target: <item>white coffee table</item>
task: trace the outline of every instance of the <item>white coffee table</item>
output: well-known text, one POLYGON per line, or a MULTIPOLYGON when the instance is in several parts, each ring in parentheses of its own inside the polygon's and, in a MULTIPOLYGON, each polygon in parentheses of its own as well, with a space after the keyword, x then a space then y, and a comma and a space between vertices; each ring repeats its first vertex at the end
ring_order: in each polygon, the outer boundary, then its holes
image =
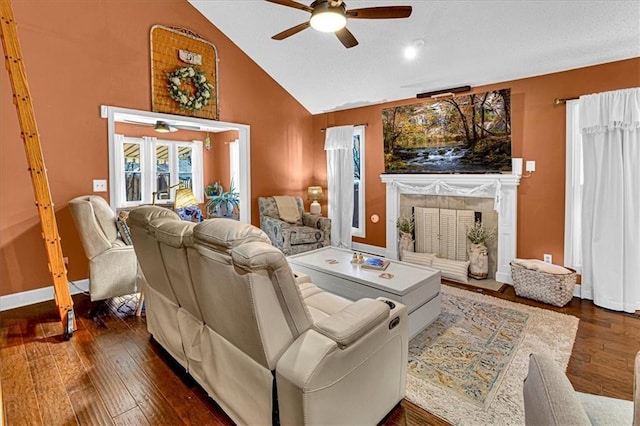
POLYGON ((406 306, 409 314, 409 337, 412 338, 430 324, 441 313, 440 300, 441 275, 439 270, 412 264, 391 260, 385 271, 366 269, 351 263, 353 251, 334 247, 326 247, 319 249, 287 257, 293 270, 310 276, 314 284, 321 288, 349 299, 356 300, 365 297, 373 298, 384 297, 400 302, 406 306), (391 278, 380 277, 382 273, 391 274, 391 278))

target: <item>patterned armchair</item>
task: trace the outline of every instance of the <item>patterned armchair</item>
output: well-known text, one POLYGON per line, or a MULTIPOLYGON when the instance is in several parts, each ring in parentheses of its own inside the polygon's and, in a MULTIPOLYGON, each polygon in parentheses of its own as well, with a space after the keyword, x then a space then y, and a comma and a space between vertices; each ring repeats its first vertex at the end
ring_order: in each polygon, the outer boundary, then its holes
POLYGON ((304 252, 324 247, 330 245, 331 229, 331 223, 330 219, 304 212, 302 199, 299 197, 295 197, 301 220, 297 223, 293 224, 280 220, 278 209, 277 205, 273 197, 258 197, 259 210, 260 214, 260 227, 269 237, 273 245, 282 251, 286 257, 287 256, 304 252))

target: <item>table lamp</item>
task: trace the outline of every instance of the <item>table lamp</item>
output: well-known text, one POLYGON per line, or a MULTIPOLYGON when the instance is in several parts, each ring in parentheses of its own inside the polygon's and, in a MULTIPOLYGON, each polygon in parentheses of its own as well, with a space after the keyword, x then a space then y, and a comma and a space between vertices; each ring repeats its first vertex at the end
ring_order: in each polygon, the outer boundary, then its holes
POLYGON ((194 206, 198 206, 198 201, 193 192, 191 188, 181 188, 176 191, 174 205, 174 209, 183 208, 194 206))
POLYGON ((308 188, 308 199, 312 200, 310 207, 310 213, 316 215, 321 215, 321 207, 317 200, 323 199, 323 189, 319 186, 312 186, 308 188))

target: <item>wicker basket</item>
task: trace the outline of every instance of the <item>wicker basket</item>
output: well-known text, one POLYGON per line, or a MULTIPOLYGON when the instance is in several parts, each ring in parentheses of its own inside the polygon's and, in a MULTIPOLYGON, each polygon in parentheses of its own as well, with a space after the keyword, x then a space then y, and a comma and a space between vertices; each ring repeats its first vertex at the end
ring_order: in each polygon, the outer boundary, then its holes
POLYGON ((570 269, 571 273, 559 275, 528 269, 522 266, 510 262, 514 289, 517 296, 524 297, 561 307, 565 305, 572 299, 577 276, 576 271, 570 269))

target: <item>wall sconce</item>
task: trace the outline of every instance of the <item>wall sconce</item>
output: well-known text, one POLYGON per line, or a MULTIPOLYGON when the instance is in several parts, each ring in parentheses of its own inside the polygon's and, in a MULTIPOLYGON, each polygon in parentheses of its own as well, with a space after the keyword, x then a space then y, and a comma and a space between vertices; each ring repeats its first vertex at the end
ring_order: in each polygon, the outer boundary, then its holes
POLYGON ((526 174, 523 175, 523 158, 512 158, 512 174, 518 175, 525 178, 530 177, 535 170, 536 166, 535 161, 526 161, 526 174))
POLYGON ((318 201, 324 198, 322 188, 319 186, 312 186, 308 188, 308 199, 312 200, 310 207, 310 213, 316 215, 321 215, 321 207, 318 201))

